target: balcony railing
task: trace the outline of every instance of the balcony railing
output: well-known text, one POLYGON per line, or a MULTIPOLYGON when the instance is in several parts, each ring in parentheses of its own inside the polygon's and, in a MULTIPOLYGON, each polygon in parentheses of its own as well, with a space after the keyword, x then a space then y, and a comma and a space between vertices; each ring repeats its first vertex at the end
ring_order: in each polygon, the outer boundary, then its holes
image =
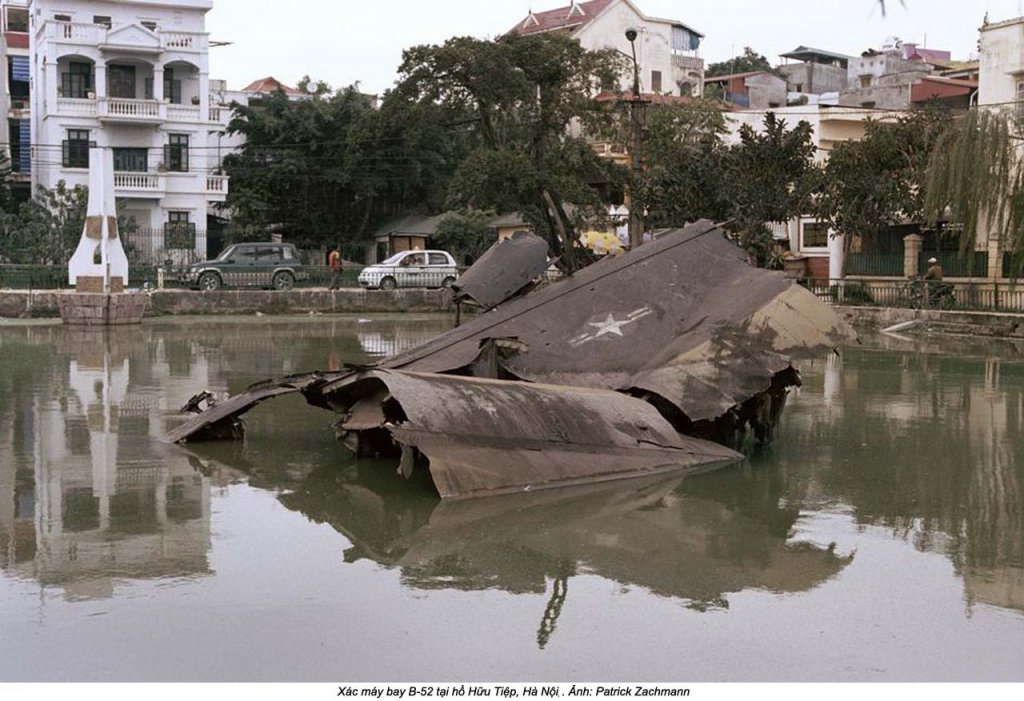
POLYGON ((114 172, 114 184, 115 190, 126 194, 162 194, 165 189, 161 173, 139 172, 114 172))
POLYGON ((167 115, 167 104, 163 102, 154 100, 144 100, 108 97, 99 99, 99 119, 115 121, 150 123, 166 121, 167 115))
POLYGON ((97 101, 93 99, 63 98, 58 98, 57 103, 57 113, 62 116, 95 118, 98 113, 97 101))
POLYGON ((224 175, 208 175, 206 178, 206 189, 207 193, 213 194, 228 195, 229 177, 224 175))
POLYGON ((200 109, 199 105, 168 104, 166 110, 167 120, 175 122, 196 122, 200 121, 200 109))
MULTIPOLYGON (((45 23, 44 30, 47 36, 53 40, 62 43, 83 44, 102 47, 108 43, 108 35, 121 27, 108 28, 102 25, 84 23, 51 21, 45 23)), ((157 30, 160 41, 160 49, 181 52, 205 52, 208 48, 208 38, 205 33, 187 32, 168 32, 157 30)))
POLYGON ((198 33, 178 32, 160 32, 161 44, 166 50, 183 51, 193 51, 200 52, 206 50, 207 43, 207 39, 206 35, 198 33))
POLYGON ((699 72, 703 72, 704 68, 704 60, 699 58, 682 54, 673 54, 671 60, 673 66, 680 69, 699 72))

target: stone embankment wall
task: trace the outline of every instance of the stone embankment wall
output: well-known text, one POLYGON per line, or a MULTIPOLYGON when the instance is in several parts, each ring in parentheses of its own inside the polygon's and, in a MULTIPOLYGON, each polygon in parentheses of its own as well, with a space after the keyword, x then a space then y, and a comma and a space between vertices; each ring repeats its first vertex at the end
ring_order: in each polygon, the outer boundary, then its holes
MULTIPOLYGON (((187 315, 228 315, 261 313, 266 314, 341 313, 428 313, 453 311, 454 307, 448 290, 401 290, 392 292, 357 290, 314 290, 302 289, 289 291, 228 291, 206 292, 182 291, 160 291, 149 293, 149 306, 146 316, 187 315)), ((16 291, 0 291, 0 318, 56 318, 60 316, 58 300, 61 295, 75 293, 47 291, 36 292, 16 291)))
POLYGON ((920 327, 934 332, 967 335, 982 337, 1019 339, 1024 340, 1024 314, 985 312, 974 312, 923 310, 871 307, 838 307, 837 311, 856 328, 867 330, 882 330, 905 322, 918 321, 920 327))

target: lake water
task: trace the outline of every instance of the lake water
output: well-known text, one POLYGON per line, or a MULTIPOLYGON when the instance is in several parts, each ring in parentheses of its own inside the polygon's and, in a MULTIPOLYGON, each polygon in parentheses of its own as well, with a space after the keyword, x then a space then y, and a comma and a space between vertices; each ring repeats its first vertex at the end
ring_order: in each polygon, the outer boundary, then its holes
POLYGON ((420 482, 405 483, 393 474, 394 465, 350 462, 332 436, 333 416, 292 397, 262 405, 249 414, 244 442, 181 448, 158 441, 182 404, 197 391, 236 392, 264 378, 378 358, 419 344, 451 323, 437 316, 161 320, 106 336, 45 323, 0 323, 0 681, 533 681, 1024 681, 1024 347, 962 340, 874 340, 804 367, 805 387, 791 399, 776 446, 719 473, 443 504, 420 482))

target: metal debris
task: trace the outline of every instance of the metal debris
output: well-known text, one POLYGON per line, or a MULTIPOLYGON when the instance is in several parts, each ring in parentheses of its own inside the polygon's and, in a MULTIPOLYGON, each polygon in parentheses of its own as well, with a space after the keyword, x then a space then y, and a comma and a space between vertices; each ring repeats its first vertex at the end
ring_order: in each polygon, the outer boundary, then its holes
POLYGON ((515 382, 377 370, 307 387, 305 394, 320 397, 345 416, 336 426, 340 439, 362 457, 376 457, 400 450, 400 472, 408 479, 416 462, 425 464, 442 499, 525 491, 669 472, 705 470, 742 459, 741 455, 721 445, 682 436, 649 404, 614 392, 515 382))
POLYGON ((486 309, 491 309, 529 288, 535 279, 544 274, 549 266, 547 241, 529 232, 516 232, 513 236, 491 247, 452 287, 456 292, 456 301, 470 300, 486 309))
POLYGON ((224 427, 265 398, 301 391, 310 404, 339 413, 338 438, 361 456, 394 456, 406 478, 426 464, 442 498, 475 496, 616 479, 673 470, 690 471, 720 466, 740 457, 727 446, 739 446, 750 431, 758 441, 769 441, 784 407, 789 388, 801 384, 794 358, 820 354, 854 336, 830 308, 780 274, 751 268, 742 253, 710 222, 700 222, 624 255, 605 259, 566 279, 517 296, 539 271, 541 248, 528 236, 497 246, 464 276, 459 294, 491 309, 463 326, 374 366, 330 374, 316 373, 264 383, 197 416, 168 435, 175 442, 221 437, 224 427))

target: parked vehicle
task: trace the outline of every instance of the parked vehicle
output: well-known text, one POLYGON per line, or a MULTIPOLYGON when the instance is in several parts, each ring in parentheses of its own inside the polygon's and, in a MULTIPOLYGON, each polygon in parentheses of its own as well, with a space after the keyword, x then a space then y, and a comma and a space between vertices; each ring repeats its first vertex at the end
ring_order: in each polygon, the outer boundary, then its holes
POLYGON ((458 270, 455 260, 448 252, 432 250, 433 251, 408 251, 395 254, 381 263, 364 268, 359 276, 359 283, 363 288, 389 290, 400 288, 448 288, 458 280, 458 270))
POLYGON ((194 264, 186 269, 182 280, 192 288, 211 291, 226 287, 258 287, 285 290, 292 289, 297 281, 308 279, 309 274, 293 244, 267 242, 235 244, 227 248, 215 259, 194 264))

